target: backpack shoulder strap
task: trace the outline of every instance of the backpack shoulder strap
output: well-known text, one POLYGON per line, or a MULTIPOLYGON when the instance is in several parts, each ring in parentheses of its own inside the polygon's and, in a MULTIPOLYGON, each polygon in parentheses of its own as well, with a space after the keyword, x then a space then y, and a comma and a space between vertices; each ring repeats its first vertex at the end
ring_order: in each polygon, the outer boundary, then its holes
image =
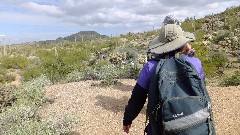
POLYGON ((175 53, 175 58, 178 58, 184 60, 189 56, 185 54, 175 53))

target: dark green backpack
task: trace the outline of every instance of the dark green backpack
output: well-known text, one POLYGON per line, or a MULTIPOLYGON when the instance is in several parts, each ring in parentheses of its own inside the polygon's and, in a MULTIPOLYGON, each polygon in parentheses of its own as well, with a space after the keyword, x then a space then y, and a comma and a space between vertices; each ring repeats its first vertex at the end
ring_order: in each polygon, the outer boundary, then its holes
POLYGON ((153 77, 150 84, 148 96, 148 104, 147 109, 149 117, 149 122, 152 128, 153 135, 216 135, 214 126, 213 117, 210 98, 206 89, 205 84, 192 64, 184 60, 185 55, 182 55, 181 58, 169 59, 160 59, 153 77))

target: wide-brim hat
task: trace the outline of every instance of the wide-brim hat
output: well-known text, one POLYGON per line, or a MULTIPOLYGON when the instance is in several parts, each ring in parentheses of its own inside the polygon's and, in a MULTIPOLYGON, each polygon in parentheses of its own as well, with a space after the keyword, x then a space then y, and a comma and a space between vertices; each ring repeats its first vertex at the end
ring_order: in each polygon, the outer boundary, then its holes
POLYGON ((188 42, 195 41, 195 35, 192 33, 188 32, 184 32, 180 26, 176 24, 165 24, 160 30, 159 36, 158 36, 152 40, 149 45, 148 52, 154 54, 161 54, 176 50, 177 49, 183 46, 188 42))

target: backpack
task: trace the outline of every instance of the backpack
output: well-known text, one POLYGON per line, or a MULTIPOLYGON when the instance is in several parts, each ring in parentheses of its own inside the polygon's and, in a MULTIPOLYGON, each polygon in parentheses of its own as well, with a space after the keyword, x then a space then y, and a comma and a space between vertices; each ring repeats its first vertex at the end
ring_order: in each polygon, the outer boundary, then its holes
POLYGON ((194 66, 189 62, 184 60, 188 55, 182 55, 178 58, 170 59, 160 59, 155 72, 150 83, 148 97, 147 113, 149 117, 149 122, 152 129, 153 135, 216 135, 215 130, 213 117, 210 97, 205 86, 204 80, 202 80, 194 66))

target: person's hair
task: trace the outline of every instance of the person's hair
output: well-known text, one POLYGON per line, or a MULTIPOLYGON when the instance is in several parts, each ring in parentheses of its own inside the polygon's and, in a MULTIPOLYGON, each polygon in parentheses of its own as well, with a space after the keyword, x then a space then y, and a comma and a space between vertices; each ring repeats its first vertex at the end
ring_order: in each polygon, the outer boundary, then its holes
POLYGON ((189 54, 191 50, 192 49, 190 44, 186 43, 185 45, 177 50, 177 52, 179 52, 183 54, 189 54))

